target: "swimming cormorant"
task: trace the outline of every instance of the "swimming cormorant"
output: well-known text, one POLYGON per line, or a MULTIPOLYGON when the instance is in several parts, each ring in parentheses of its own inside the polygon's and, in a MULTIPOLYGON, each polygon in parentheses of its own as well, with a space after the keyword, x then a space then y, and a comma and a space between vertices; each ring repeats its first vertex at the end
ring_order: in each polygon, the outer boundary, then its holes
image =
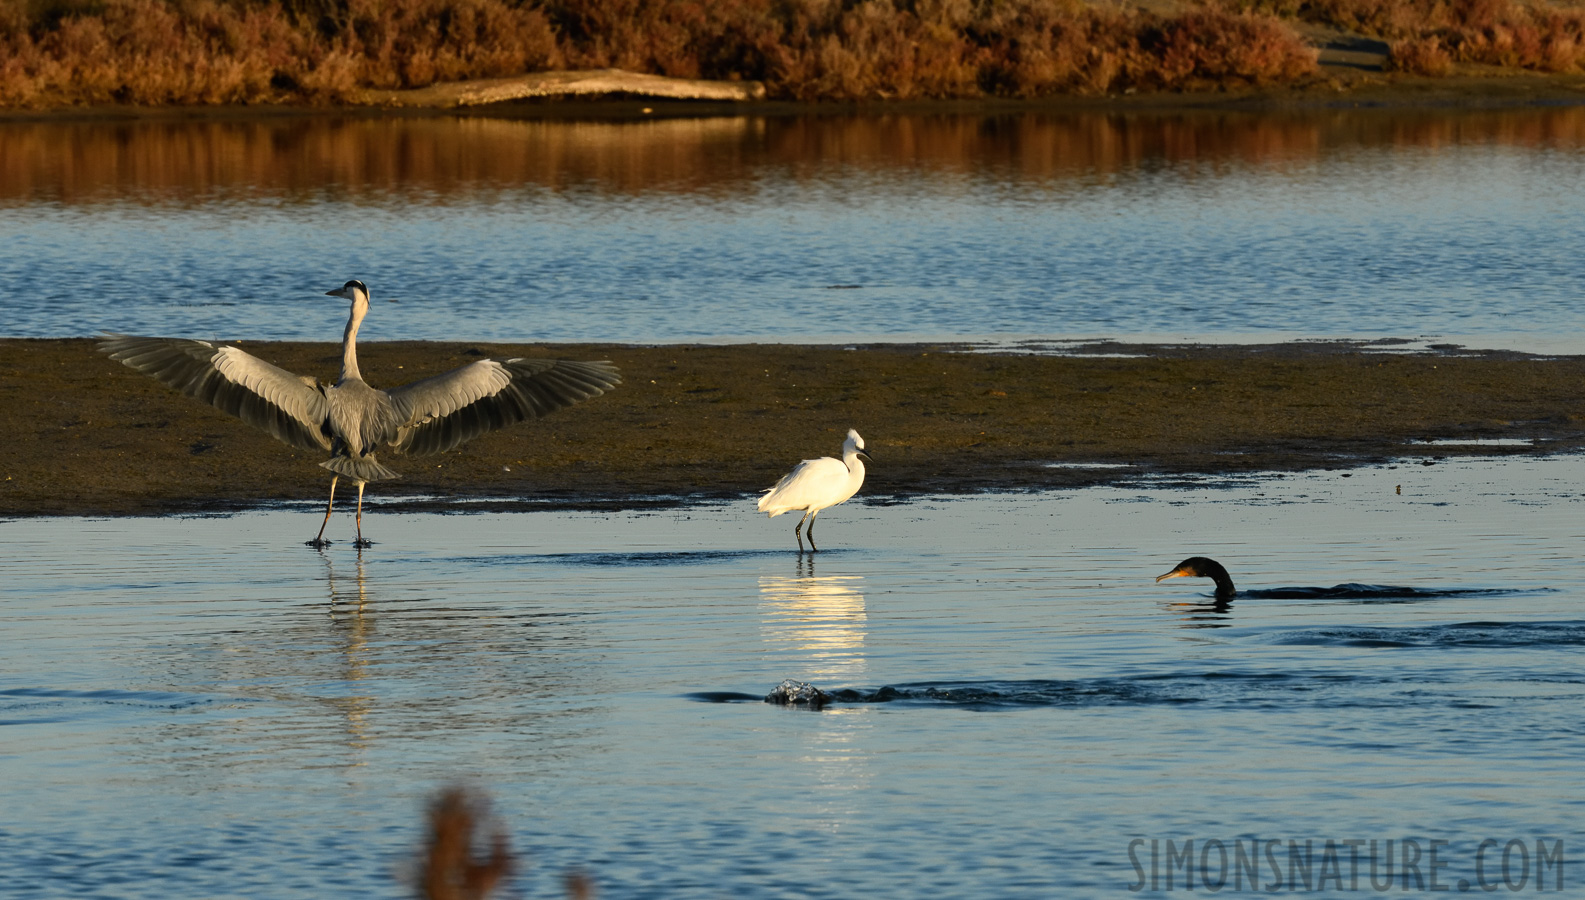
POLYGON ((1219 598, 1232 597, 1236 592, 1236 588, 1227 570, 1215 560, 1205 557, 1196 556, 1184 560, 1172 570, 1155 578, 1157 583, 1169 578, 1180 577, 1205 577, 1213 579, 1216 585, 1215 596, 1219 598))

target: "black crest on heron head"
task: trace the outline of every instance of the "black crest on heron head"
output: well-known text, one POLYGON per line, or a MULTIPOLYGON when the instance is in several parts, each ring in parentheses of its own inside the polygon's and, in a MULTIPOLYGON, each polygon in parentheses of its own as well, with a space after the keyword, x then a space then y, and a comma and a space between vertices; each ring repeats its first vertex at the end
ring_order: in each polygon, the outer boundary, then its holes
POLYGON ((355 288, 361 290, 365 293, 369 293, 365 284, 359 280, 349 280, 342 288, 349 291, 355 288))

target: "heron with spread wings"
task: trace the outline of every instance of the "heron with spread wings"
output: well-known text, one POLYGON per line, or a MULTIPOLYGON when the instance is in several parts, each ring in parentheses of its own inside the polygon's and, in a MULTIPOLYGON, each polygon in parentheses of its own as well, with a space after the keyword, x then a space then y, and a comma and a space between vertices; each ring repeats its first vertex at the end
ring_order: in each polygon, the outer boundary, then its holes
POLYGON ((401 477, 375 459, 378 451, 417 456, 443 452, 490 431, 543 415, 601 394, 620 383, 619 371, 609 363, 525 358, 479 360, 446 373, 384 392, 363 381, 356 358, 356 334, 369 309, 370 295, 364 282, 353 280, 326 295, 350 300, 351 308, 343 339, 341 374, 334 385, 325 385, 308 376, 297 376, 236 348, 197 340, 110 334, 100 341, 100 349, 118 361, 192 397, 238 417, 290 445, 309 452, 329 451, 331 458, 319 464, 333 473, 324 522, 309 546, 322 547, 339 477, 352 479, 358 487, 357 547, 371 545, 361 534, 361 506, 366 483, 401 477))

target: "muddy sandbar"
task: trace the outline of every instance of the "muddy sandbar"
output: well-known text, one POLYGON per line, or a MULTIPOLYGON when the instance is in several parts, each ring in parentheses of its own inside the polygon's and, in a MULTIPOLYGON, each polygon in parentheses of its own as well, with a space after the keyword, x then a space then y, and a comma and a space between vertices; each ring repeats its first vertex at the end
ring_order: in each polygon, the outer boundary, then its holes
MULTIPOLYGON (((747 496, 771 483, 799 458, 833 453, 849 426, 862 431, 875 457, 863 495, 873 499, 945 492, 1035 489, 1114 482, 1153 473, 1223 473, 1347 466, 1397 457, 1426 462, 1454 454, 1573 451, 1585 447, 1585 357, 1539 357, 1499 352, 1393 353, 1345 342, 1259 346, 1104 347, 1105 355, 1026 355, 970 352, 948 345, 521 346, 459 343, 369 342, 359 345, 363 373, 375 386, 394 386, 486 356, 548 356, 612 360, 626 381, 606 396, 433 457, 384 459, 405 478, 370 487, 369 503, 389 509, 446 509, 471 499, 466 508, 625 507, 747 496), (1429 445, 1425 440, 1516 438, 1529 444, 1429 445)), ((277 501, 322 500, 329 478, 320 461, 109 360, 88 339, 0 340, 0 411, 12 437, 0 474, 0 514, 14 516, 190 513, 235 510, 277 501)), ((248 351, 290 370, 332 380, 340 355, 332 343, 248 343, 248 351)))

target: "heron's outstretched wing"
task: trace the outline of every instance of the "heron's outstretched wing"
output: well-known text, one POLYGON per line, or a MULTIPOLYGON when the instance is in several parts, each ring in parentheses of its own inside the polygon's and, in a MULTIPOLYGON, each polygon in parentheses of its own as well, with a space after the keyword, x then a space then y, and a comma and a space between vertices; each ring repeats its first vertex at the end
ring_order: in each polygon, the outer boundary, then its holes
POLYGON ((192 397, 227 412, 293 446, 309 451, 329 450, 332 442, 322 429, 328 411, 324 395, 307 381, 235 348, 196 340, 110 334, 99 342, 99 349, 114 359, 192 397))
POLYGON ((503 361, 481 360, 443 374, 392 390, 388 392, 407 421, 389 446, 393 450, 414 456, 442 452, 487 432, 543 415, 601 394, 620 383, 619 371, 608 362, 582 362, 563 360, 516 358, 503 361))

